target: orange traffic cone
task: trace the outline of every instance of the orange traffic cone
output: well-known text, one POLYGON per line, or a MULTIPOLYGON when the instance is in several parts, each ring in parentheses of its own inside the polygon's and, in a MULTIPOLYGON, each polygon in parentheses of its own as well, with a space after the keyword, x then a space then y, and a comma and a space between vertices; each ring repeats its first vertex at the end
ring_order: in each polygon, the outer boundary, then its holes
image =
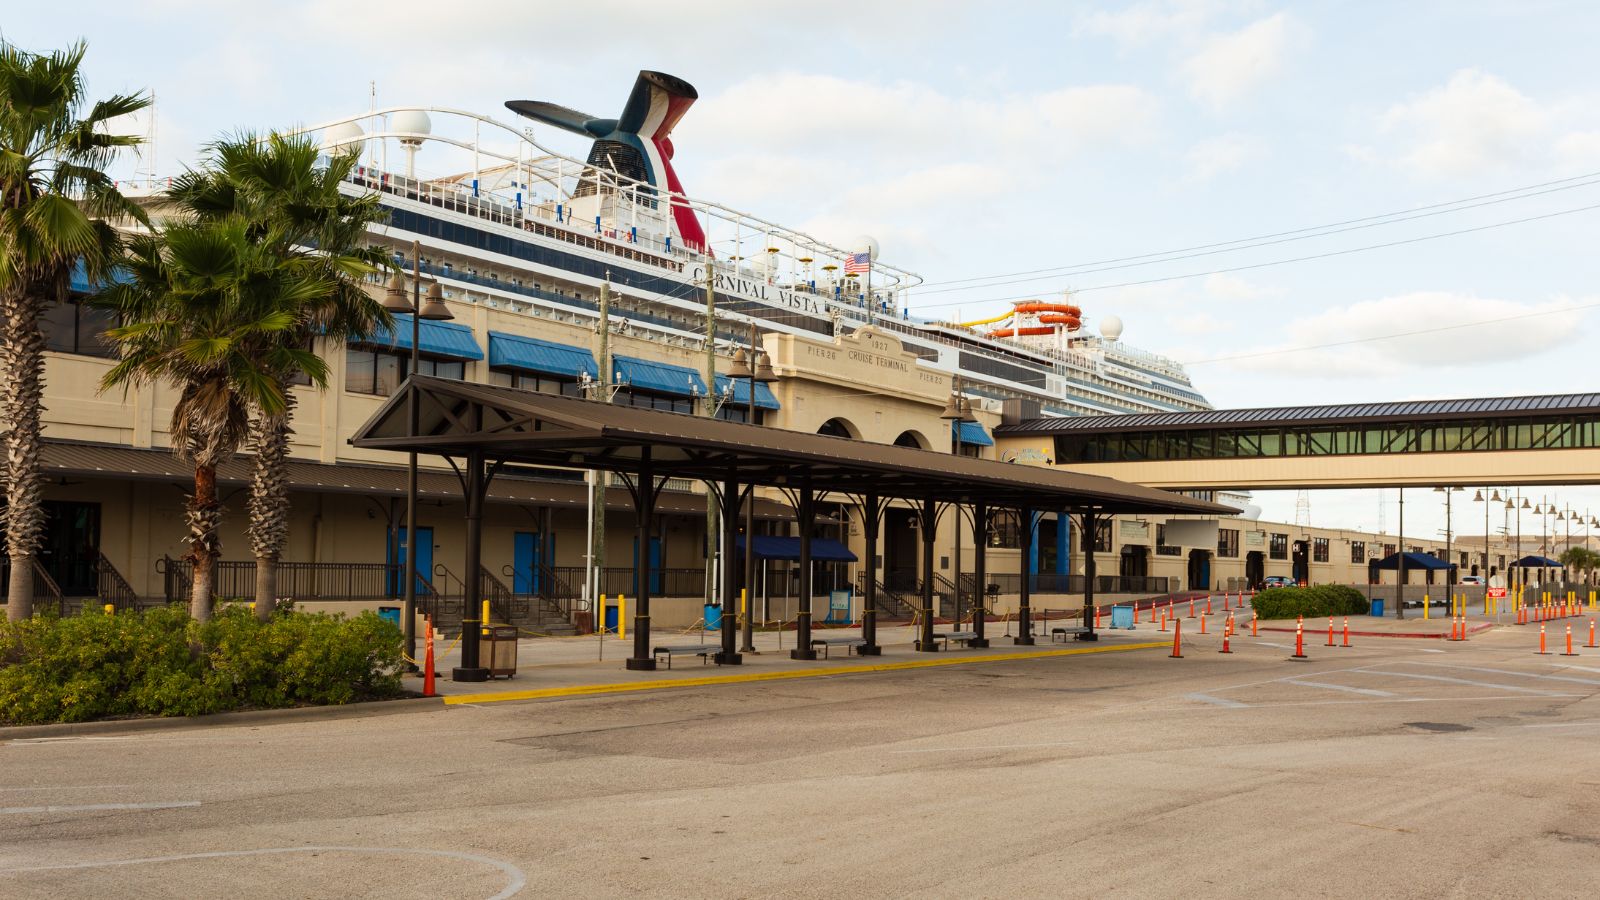
POLYGON ((1308 658, 1304 652, 1303 635, 1303 622, 1297 622, 1296 633, 1296 641, 1295 652, 1291 659, 1303 660, 1308 658))
POLYGON ((1331 647, 1335 646, 1334 637, 1334 620, 1333 616, 1329 616, 1328 621, 1326 646, 1331 647))
POLYGON ((1160 620, 1159 627, 1159 631, 1164 632, 1167 630, 1167 616, 1165 611, 1163 610, 1160 620))
POLYGON ((1231 651, 1228 633, 1225 630, 1223 638, 1222 647, 1219 652, 1223 654, 1230 654, 1234 651, 1231 651))
POLYGON ((1572 636, 1572 629, 1570 623, 1566 626, 1565 643, 1565 652, 1561 655, 1568 656, 1576 656, 1577 654, 1573 651, 1572 636))
POLYGON ((1212 598, 1210 594, 1207 595, 1205 611, 1207 615, 1212 614, 1212 598))
POLYGON ((1545 627, 1542 623, 1541 626, 1539 636, 1539 648, 1538 655, 1550 655, 1546 648, 1546 636, 1545 627))
POLYGON ((425 639, 424 676, 423 697, 436 697, 435 684, 434 633, 431 622, 431 615, 424 619, 426 632, 425 639))
POLYGON ((1200 623, 1199 634, 1207 634, 1206 615, 1201 615, 1199 621, 1200 623))
POLYGON ((1189 612, 1188 617, 1192 619, 1195 618, 1195 601, 1192 596, 1189 602, 1189 612))
POLYGON ((1169 658, 1182 658, 1181 647, 1181 620, 1174 622, 1174 633, 1172 649, 1169 658))
POLYGON ((1252 607, 1252 620, 1251 624, 1252 630, 1252 637, 1258 637, 1258 615, 1252 607))
POLYGON ((1596 640, 1596 624, 1595 619, 1591 619, 1589 633, 1589 638, 1588 642, 1585 646, 1589 648, 1593 648, 1597 647, 1596 640))
POLYGON ((1351 647, 1350 638, 1349 621, 1348 616, 1345 616, 1343 624, 1343 647, 1347 648, 1351 647))

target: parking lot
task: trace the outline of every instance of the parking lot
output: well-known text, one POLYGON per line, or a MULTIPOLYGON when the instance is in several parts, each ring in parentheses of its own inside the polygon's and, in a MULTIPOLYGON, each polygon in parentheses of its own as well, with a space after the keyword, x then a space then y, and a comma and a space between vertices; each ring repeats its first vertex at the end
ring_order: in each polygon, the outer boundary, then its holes
MULTIPOLYGON (((1535 655, 1536 629, 1500 627, 1463 642, 1363 636, 1348 650, 1308 637, 1308 661, 1288 661, 1294 635, 1278 631, 1234 638, 1231 656, 1186 627, 1183 660, 1160 648, 531 701, 462 704, 424 713, 301 723, 7 741, 0 770, 0 892, 9 897, 228 897, 761 896, 864 894, 955 896, 1591 896, 1599 822, 1600 649, 1571 658, 1535 655)), ((1105 646, 1151 641, 1152 627, 1103 641, 1105 646)), ((920 656, 894 645, 886 661, 920 656)))

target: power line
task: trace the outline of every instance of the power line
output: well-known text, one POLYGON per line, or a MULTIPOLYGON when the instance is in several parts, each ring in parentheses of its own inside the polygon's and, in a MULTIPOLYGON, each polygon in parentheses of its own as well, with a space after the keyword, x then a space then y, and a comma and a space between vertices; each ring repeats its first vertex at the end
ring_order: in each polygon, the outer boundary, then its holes
POLYGON ((941 293, 984 286, 973 282, 988 282, 1018 276, 1057 274, 1081 274, 1104 270, 1090 267, 1124 268, 1123 263, 1149 264, 1192 257, 1175 254, 1210 255, 1193 251, 1229 252, 1297 240, 1307 239, 1355 230, 1344 226, 1374 227, 1568 190, 1600 183, 1600 171, 1583 175, 1393 212, 1221 242, 1075 264, 926 283, 911 290, 922 293, 941 293), (967 284, 967 288, 943 288, 933 291, 923 290, 930 286, 967 284))
MULTIPOLYGON (((1228 274, 1289 264, 1337 257, 1366 251, 1389 248, 1485 231, 1508 226, 1538 221, 1600 209, 1600 203, 1585 206, 1450 231, 1302 256, 1209 270, 1131 281, 1098 285, 1073 289, 1074 294, 1155 284, 1221 274, 1228 274)), ((1037 298, 1037 292, 1027 294, 1004 297, 973 299, 919 305, 919 310, 1037 298)))

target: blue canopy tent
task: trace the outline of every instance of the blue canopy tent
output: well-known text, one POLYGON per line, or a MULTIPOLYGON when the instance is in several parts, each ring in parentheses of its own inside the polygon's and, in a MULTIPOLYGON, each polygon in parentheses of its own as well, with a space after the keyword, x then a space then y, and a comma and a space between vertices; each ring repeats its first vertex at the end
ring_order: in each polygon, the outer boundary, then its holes
MULTIPOLYGON (((781 561, 798 561, 800 557, 800 539, 796 536, 779 536, 757 535, 754 540, 753 553, 757 558, 781 561)), ((817 562, 856 562, 859 558, 839 541, 825 538, 813 538, 811 542, 811 558, 817 562)), ((737 540, 736 550, 742 554, 744 550, 745 539, 741 535, 737 540)))
MULTIPOLYGON (((836 611, 831 598, 827 621, 836 622, 850 620, 849 599, 854 594, 848 571, 842 571, 842 565, 856 562, 858 557, 839 541, 827 538, 813 537, 810 548, 813 564, 827 563, 826 576, 812 579, 813 591, 827 585, 830 598, 837 594, 844 605, 836 611)), ((760 590, 763 601, 762 621, 771 621, 771 584, 768 562, 798 562, 800 558, 800 537, 794 536, 756 535, 753 544, 753 555, 760 563, 760 590)), ((786 601, 796 585, 788 566, 780 566, 776 572, 782 586, 779 594, 786 601)), ((734 543, 739 558, 743 557, 746 537, 739 536, 734 543)), ((786 608, 782 617, 787 620, 788 612, 786 608)))
MULTIPOLYGON (((1418 552, 1406 552, 1404 556, 1408 582, 1410 572, 1418 570, 1429 572, 1444 570, 1449 570, 1453 573, 1457 567, 1452 564, 1431 555, 1418 552)), ((1378 560, 1369 561, 1369 583, 1377 583, 1377 571, 1399 571, 1401 554, 1397 552, 1378 560)))
POLYGON ((1546 557, 1535 555, 1528 555, 1512 563, 1512 567, 1525 568, 1564 568, 1560 562, 1546 557))

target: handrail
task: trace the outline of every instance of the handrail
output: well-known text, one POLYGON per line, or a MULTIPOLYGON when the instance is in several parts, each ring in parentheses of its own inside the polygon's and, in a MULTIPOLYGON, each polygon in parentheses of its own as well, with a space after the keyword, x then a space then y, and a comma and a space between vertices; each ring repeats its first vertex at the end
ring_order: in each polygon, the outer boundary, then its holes
POLYGON ((38 559, 35 557, 30 559, 34 578, 34 597, 36 602, 40 600, 53 600, 57 608, 59 615, 66 616, 65 601, 60 587, 38 559))
POLYGON ((138 609, 139 596, 102 551, 96 553, 95 567, 97 582, 97 591, 102 602, 110 602, 116 610, 138 609))

